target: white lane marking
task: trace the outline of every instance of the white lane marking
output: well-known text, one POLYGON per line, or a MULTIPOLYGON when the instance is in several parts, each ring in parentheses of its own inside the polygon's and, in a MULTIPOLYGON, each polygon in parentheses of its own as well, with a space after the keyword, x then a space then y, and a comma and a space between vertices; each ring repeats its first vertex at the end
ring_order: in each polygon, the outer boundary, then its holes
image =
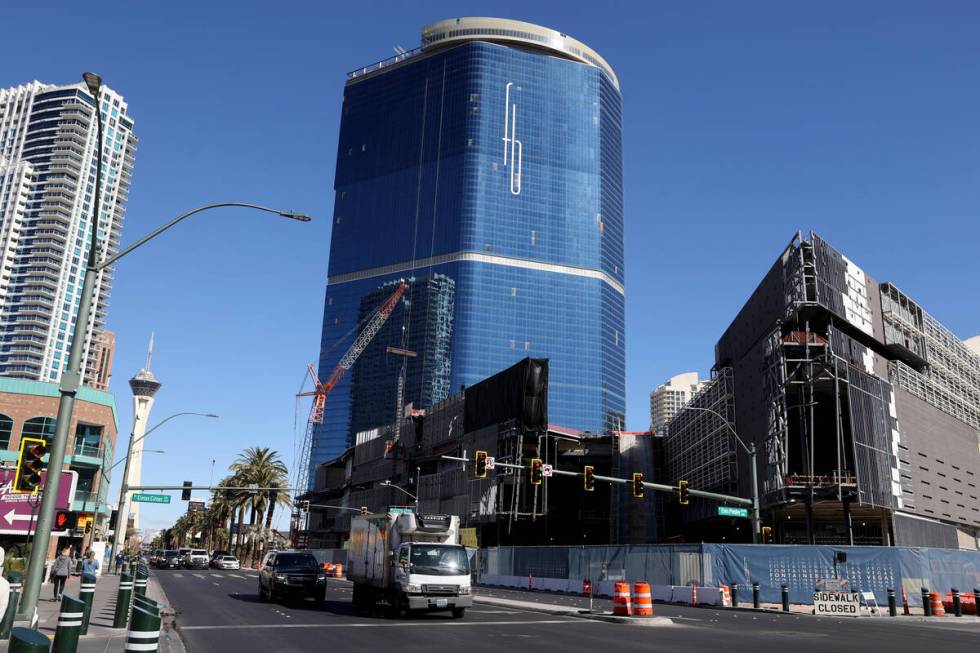
POLYGON ((223 576, 224 575, 213 573, 209 574, 213 577, 218 578, 222 578, 223 576))
POLYGON ((173 573, 172 575, 177 578, 182 578, 184 574, 180 573, 173 573))
POLYGON ((201 579, 205 579, 205 577, 203 574, 199 574, 195 573, 191 575, 201 579))
POLYGON ((241 579, 245 579, 245 577, 238 574, 229 574, 229 576, 241 579))
POLYGON ((220 586, 218 582, 213 582, 213 585, 218 586, 220 586))
POLYGON ((347 623, 325 624, 246 624, 202 626, 182 626, 180 630, 218 630, 241 629, 308 628, 348 628, 371 627, 458 627, 481 626, 520 626, 542 624, 573 624, 588 625, 603 624, 603 622, 580 619, 552 619, 550 620, 462 622, 457 621, 449 622, 435 622, 429 621, 401 623, 347 623))

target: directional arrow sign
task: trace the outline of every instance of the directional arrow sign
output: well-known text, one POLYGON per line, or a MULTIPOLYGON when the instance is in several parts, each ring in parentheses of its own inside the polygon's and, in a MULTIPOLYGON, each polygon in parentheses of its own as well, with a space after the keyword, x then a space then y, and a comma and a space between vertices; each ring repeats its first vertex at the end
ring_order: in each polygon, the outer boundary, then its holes
MULTIPOLYGON (((39 511, 40 494, 14 494, 11 490, 15 469, 1 469, 0 474, 0 534, 9 535, 25 535, 36 527, 36 516, 39 511)), ((70 510, 74 498, 78 475, 76 471, 62 471, 54 512, 70 510)), ((52 534, 65 535, 68 531, 60 531, 52 525, 52 534)), ((47 475, 46 469, 42 473, 41 489, 43 489, 47 475)), ((89 508, 96 508, 95 502, 91 502, 89 508)))

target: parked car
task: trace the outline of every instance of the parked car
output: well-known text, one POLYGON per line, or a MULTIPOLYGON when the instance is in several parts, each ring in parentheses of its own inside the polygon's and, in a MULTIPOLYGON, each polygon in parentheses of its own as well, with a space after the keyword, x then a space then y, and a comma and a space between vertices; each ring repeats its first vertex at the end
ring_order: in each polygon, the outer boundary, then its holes
POLYGON ((312 598, 319 603, 325 601, 326 583, 325 576, 316 559, 311 553, 302 551, 282 551, 268 553, 263 560, 259 573, 259 599, 266 601, 273 601, 280 597, 301 598, 312 598))
POLYGON ((215 568, 218 568, 217 562, 224 556, 231 556, 231 553, 229 551, 221 550, 215 550, 211 555, 210 561, 210 565, 215 568))
POLYGON ((207 551, 200 549, 193 549, 184 557, 184 567, 188 569, 204 569, 208 568, 209 562, 207 551))
POLYGON ((236 570, 240 569, 240 565, 239 561, 236 557, 229 555, 224 555, 217 558, 212 562, 212 566, 218 569, 231 570, 236 570))
POLYGON ((175 569, 180 568, 181 565, 179 552, 175 550, 165 550, 158 561, 156 566, 161 569, 175 569))

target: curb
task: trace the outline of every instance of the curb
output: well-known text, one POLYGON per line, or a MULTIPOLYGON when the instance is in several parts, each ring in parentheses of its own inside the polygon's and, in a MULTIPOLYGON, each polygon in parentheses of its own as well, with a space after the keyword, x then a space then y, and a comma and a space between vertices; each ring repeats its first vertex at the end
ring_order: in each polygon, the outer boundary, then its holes
POLYGON ((538 612, 555 616, 564 616, 611 623, 650 627, 658 627, 675 625, 672 619, 665 617, 657 617, 641 618, 620 616, 604 613, 591 613, 582 611, 577 608, 569 608, 544 604, 540 604, 476 595, 473 599, 475 603, 481 603, 506 607, 519 608, 534 612, 538 612))
POLYGON ((147 590, 148 595, 155 594, 150 597, 165 605, 160 614, 162 625, 161 633, 159 639, 159 653, 186 653, 186 649, 177 631, 176 614, 165 593, 162 586, 153 574, 149 579, 147 590))

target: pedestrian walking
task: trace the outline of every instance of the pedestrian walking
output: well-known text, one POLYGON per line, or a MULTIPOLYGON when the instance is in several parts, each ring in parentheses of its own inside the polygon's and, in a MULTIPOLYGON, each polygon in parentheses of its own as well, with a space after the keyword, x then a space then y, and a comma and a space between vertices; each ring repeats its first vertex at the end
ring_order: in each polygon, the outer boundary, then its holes
POLYGON ((95 557, 94 550, 93 552, 90 548, 86 553, 82 563, 82 572, 83 574, 87 573, 97 577, 100 566, 99 562, 95 557))
POLYGON ((73 566, 72 559, 69 554, 69 548, 65 547, 53 563, 51 574, 53 585, 54 597, 54 601, 60 600, 64 589, 65 584, 71 572, 73 566))
POLYGON ((120 551, 115 558, 115 573, 118 574, 120 573, 123 563, 125 559, 124 554, 120 551))

